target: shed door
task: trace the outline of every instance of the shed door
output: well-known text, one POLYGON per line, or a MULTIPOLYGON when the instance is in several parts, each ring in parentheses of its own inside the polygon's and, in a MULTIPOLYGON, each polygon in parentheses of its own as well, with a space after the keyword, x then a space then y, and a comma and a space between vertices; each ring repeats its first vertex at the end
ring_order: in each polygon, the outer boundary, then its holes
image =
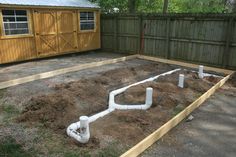
POLYGON ((34 22, 35 28, 36 42, 36 46, 38 54, 38 56, 47 56, 49 55, 58 53, 59 49, 58 48, 57 26, 57 16, 56 11, 46 10, 38 10, 34 12, 34 22))
POLYGON ((58 11, 57 13, 58 27, 58 31, 59 49, 60 53, 75 51, 76 51, 77 47, 77 42, 76 38, 77 33, 76 20, 76 11, 71 10, 68 10, 64 11, 58 11))

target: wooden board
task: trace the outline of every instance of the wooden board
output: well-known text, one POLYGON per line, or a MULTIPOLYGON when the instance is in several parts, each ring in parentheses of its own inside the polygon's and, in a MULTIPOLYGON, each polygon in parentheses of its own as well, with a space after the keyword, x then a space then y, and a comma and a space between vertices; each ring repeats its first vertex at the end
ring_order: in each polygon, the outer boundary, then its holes
MULTIPOLYGON (((158 62, 169 64, 180 65, 178 66, 183 66, 191 68, 197 68, 200 66, 196 64, 187 63, 173 60, 164 59, 156 57, 147 56, 143 55, 138 55, 138 58, 141 59, 153 61, 158 62)), ((230 74, 234 72, 235 71, 225 69, 217 68, 212 67, 204 66, 204 70, 208 70, 217 72, 226 74, 230 74)))
MULTIPOLYGON (((170 64, 178 65, 192 68, 196 68, 199 66, 198 65, 186 63, 170 60, 162 59, 154 57, 147 56, 141 55, 130 55, 132 56, 123 57, 115 59, 112 59, 104 61, 89 63, 79 65, 72 67, 60 69, 48 72, 46 72, 29 76, 12 80, 7 81, 3 82, 0 82, 0 89, 2 89, 17 85, 42 79, 47 78, 53 77, 59 75, 67 73, 72 72, 78 71, 84 69, 95 67, 119 62, 137 58, 147 60, 165 63, 170 64)), ((224 69, 215 68, 209 67, 205 67, 206 70, 211 70, 222 73, 229 74, 233 73, 233 71, 224 69)))
POLYGON ((219 88, 230 78, 230 76, 233 72, 231 73, 225 77, 219 82, 210 89, 196 100, 181 112, 166 123, 154 132, 148 136, 143 140, 137 144, 129 150, 120 156, 123 157, 135 157, 139 155, 154 143, 167 133, 173 128, 177 125, 184 119, 192 112, 197 108, 219 88))
POLYGON ((48 72, 46 72, 29 76, 20 78, 7 81, 3 82, 0 83, 0 89, 2 89, 26 83, 34 81, 39 80, 56 76, 64 74, 71 72, 73 72, 85 69, 92 68, 104 65, 111 64, 128 60, 137 58, 137 55, 132 55, 130 56, 113 59, 106 60, 104 61, 89 63, 79 65, 67 68, 60 69, 48 72))

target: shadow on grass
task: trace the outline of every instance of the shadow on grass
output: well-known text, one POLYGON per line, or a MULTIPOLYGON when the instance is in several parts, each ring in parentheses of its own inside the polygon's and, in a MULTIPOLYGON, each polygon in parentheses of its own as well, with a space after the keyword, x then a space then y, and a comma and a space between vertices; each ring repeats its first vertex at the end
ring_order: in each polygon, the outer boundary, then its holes
POLYGON ((24 150, 23 151, 22 145, 18 144, 12 137, 6 137, 5 140, 4 138, 0 144, 0 157, 31 157, 34 156, 28 153, 24 150))

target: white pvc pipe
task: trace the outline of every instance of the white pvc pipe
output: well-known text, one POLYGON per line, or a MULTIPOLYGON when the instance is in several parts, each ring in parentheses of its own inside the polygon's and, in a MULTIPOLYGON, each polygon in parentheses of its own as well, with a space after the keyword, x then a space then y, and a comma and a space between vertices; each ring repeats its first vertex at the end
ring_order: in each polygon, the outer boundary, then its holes
POLYGON ((68 128, 67 129, 67 135, 73 138, 77 141, 81 143, 87 143, 90 137, 89 127, 89 123, 93 122, 99 118, 103 117, 108 114, 114 111, 114 109, 108 109, 99 113, 89 117, 85 116, 81 116, 80 119, 80 121, 75 123, 70 124, 68 128), (76 131, 79 129, 80 129, 80 133, 76 131))
POLYGON ((85 116, 80 117, 80 121, 75 123, 72 123, 67 129, 67 135, 73 138, 77 141, 81 143, 87 143, 90 137, 89 127, 89 123, 93 122, 99 118, 103 117, 108 114, 112 112, 116 109, 121 110, 130 110, 135 109, 146 110, 151 107, 152 103, 153 88, 147 88, 146 91, 146 97, 145 104, 137 105, 122 105, 115 103, 115 96, 122 93, 129 88, 136 85, 151 81, 153 81, 159 77, 162 76, 168 75, 180 70, 181 69, 176 69, 171 71, 170 71, 156 76, 130 85, 113 91, 109 93, 109 108, 106 110, 89 117, 85 116), (78 129, 80 129, 80 132, 77 132, 78 129))
POLYGON ((206 77, 212 76, 213 77, 223 78, 223 76, 216 75, 207 73, 203 73, 203 76, 206 77))
MULTIPOLYGON (((212 74, 203 72, 203 77, 213 76, 214 77, 223 78, 223 76, 212 74)), ((197 72, 195 70, 191 70, 191 72, 197 72)), ((188 69, 184 69, 186 71, 190 71, 188 69)))
POLYGON ((184 76, 185 75, 181 74, 179 76, 179 81, 178 85, 180 88, 184 88, 184 76))
POLYGON ((114 101, 115 95, 119 94, 121 93, 117 93, 115 94, 111 92, 109 96, 109 108, 121 110, 132 110, 130 109, 135 110, 135 109, 138 110, 146 110, 151 107, 152 103, 152 101, 153 89, 151 88, 147 88, 146 91, 146 97, 145 104, 137 105, 122 105, 115 103, 115 99, 114 101))
POLYGON ((199 72, 198 75, 200 79, 201 77, 201 80, 204 76, 203 70, 204 66, 202 65, 200 65, 199 68, 199 72))
POLYGON ((171 70, 171 71, 163 73, 159 75, 149 78, 139 82, 135 83, 119 89, 113 91, 109 94, 114 94, 115 96, 119 94, 120 94, 125 91, 129 88, 135 86, 146 82, 150 82, 155 80, 161 76, 169 75, 182 69, 174 69, 176 70, 171 70))
POLYGON ((101 112, 94 115, 90 117, 89 118, 89 123, 96 121, 98 118, 101 118, 110 113, 114 111, 114 109, 109 108, 106 110, 101 112))

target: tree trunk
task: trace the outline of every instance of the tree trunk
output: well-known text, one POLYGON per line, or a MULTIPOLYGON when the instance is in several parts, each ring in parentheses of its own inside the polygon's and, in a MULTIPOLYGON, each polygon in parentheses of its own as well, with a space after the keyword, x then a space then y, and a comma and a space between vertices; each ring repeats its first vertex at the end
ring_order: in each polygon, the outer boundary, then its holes
POLYGON ((168 7, 169 1, 168 0, 164 0, 163 11, 163 12, 165 15, 168 11, 168 7))
POLYGON ((136 0, 128 0, 128 5, 129 13, 135 13, 136 9, 136 0))

